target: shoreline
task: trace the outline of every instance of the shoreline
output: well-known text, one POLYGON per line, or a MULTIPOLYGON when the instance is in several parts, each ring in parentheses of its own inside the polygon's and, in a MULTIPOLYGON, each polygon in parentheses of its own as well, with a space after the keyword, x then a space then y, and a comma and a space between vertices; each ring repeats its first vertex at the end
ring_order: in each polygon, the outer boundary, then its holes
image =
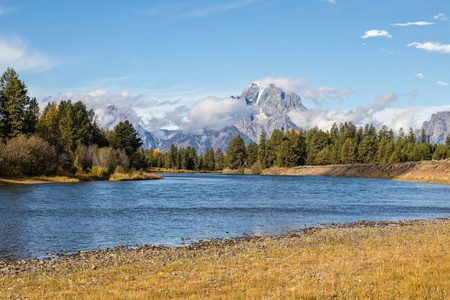
POLYGON ((392 221, 364 221, 346 224, 329 224, 325 227, 315 227, 297 230, 284 235, 252 236, 247 235, 230 239, 214 239, 194 242, 188 246, 172 247, 146 245, 142 246, 120 246, 113 249, 82 252, 51 260, 34 260, 0 261, 0 285, 9 289, 0 289, 0 298, 127 298, 247 298, 357 298, 363 296, 367 298, 433 298, 444 299, 449 296, 450 284, 445 278, 450 270, 450 263, 445 259, 449 254, 447 245, 450 232, 450 217, 430 220, 392 221))
MULTIPOLYGON (((76 260, 85 257, 91 256, 96 257, 100 254, 119 252, 126 253, 141 252, 147 250, 155 251, 180 250, 188 250, 186 251, 198 250, 214 246, 221 246, 234 245, 242 241, 251 242, 267 238, 272 239, 282 239, 301 236, 307 236, 319 231, 331 229, 370 228, 408 226, 425 223, 444 222, 450 226, 450 217, 440 217, 442 218, 405 220, 399 221, 368 221, 364 220, 346 223, 336 223, 332 222, 299 229, 295 229, 279 235, 273 234, 254 235, 245 233, 239 236, 223 238, 211 238, 203 240, 192 240, 188 244, 177 246, 170 246, 146 244, 126 245, 121 245, 111 248, 83 251, 74 251, 67 254, 63 253, 49 254, 49 256, 40 259, 36 258, 26 259, 0 259, 0 276, 5 270, 1 266, 10 265, 22 265, 28 263, 42 265, 48 263, 51 265, 53 261, 72 260, 76 260)), ((19 270, 22 271, 31 271, 29 270, 19 270)))
POLYGON ((106 181, 125 181, 146 180, 150 180, 163 179, 163 176, 147 172, 137 172, 135 173, 114 173, 110 175, 106 178, 102 178, 85 174, 79 175, 48 176, 43 175, 41 176, 30 176, 8 177, 0 177, 0 185, 19 184, 31 184, 29 185, 36 184, 59 183, 79 183, 83 182, 106 181))
POLYGON ((317 176, 340 177, 365 178, 371 178, 428 183, 450 184, 450 159, 435 161, 437 160, 412 162, 392 163, 360 164, 334 165, 326 165, 314 166, 308 165, 289 168, 273 168, 264 170, 263 175, 290 176, 317 176))

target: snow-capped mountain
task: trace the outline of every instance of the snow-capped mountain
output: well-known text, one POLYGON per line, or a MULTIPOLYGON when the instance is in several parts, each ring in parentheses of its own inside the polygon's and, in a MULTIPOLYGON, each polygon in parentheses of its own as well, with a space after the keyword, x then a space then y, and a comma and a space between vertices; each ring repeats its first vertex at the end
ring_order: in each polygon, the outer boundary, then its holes
POLYGON ((258 82, 254 82, 247 86, 239 97, 236 97, 237 100, 245 101, 248 106, 253 106, 253 114, 248 118, 238 121, 234 124, 238 130, 246 135, 253 141, 258 141, 261 134, 264 131, 269 137, 275 129, 279 129, 283 127, 287 130, 293 129, 298 130, 299 128, 292 122, 287 114, 290 110, 298 109, 303 111, 307 109, 302 103, 300 96, 294 93, 287 94, 279 87, 273 84, 262 84, 258 82))
MULTIPOLYGON (((251 142, 258 142, 262 131, 269 137, 275 129, 299 129, 291 120, 287 113, 292 110, 306 110, 302 103, 300 96, 294 93, 287 93, 281 88, 273 84, 264 84, 257 82, 253 82, 246 87, 240 96, 230 97, 236 101, 243 101, 251 113, 242 119, 236 120, 233 124, 219 131, 206 128, 200 133, 194 130, 189 130, 182 128, 179 130, 165 130, 161 129, 145 128, 135 120, 129 120, 134 124, 139 135, 143 142, 143 146, 148 149, 152 147, 155 149, 159 149, 163 152, 167 151, 172 143, 179 147, 185 147, 190 146, 195 148, 199 152, 204 152, 211 147, 215 149, 220 148, 225 151, 231 140, 239 134, 247 144, 251 142)), ((101 118, 101 125, 105 127, 111 127, 112 119, 116 122, 125 120, 134 115, 124 112, 119 112, 118 109, 112 106, 108 106, 107 110, 101 118)))

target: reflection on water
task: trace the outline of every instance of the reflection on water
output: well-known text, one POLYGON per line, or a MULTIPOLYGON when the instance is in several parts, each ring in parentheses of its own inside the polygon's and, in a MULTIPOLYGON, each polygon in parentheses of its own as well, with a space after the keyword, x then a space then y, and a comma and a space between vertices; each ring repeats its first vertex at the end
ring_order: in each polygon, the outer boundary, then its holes
POLYGON ((238 236, 244 233, 265 234, 278 234, 299 228, 333 222, 352 222, 360 220, 397 220, 444 217, 450 216, 450 186, 371 179, 316 177, 292 177, 248 176, 213 174, 165 174, 165 180, 125 182, 94 182, 75 184, 13 185, 0 187, 0 259, 42 257, 47 253, 57 253, 65 251, 91 250, 129 244, 180 245, 183 237, 195 240, 216 237, 238 236))

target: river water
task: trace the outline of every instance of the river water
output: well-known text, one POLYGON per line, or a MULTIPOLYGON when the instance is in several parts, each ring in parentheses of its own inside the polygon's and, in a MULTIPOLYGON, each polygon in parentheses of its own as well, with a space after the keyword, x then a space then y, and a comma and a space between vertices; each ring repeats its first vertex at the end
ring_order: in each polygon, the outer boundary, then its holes
POLYGON ((184 239, 196 240, 218 237, 231 237, 246 234, 282 234, 296 229, 333 222, 351 222, 365 220, 405 220, 450 217, 450 185, 404 182, 376 179, 320 177, 291 177, 208 174, 164 174, 164 180, 120 182, 56 183, 37 185, 14 185, 0 186, 0 260, 41 258, 50 253, 83 251, 101 249, 123 245, 147 244, 160 245, 181 245, 184 239))

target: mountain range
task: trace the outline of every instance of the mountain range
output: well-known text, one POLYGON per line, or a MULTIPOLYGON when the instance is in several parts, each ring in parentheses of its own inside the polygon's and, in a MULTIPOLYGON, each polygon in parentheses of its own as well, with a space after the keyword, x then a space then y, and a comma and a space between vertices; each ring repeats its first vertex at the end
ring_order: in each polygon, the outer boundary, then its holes
MULTIPOLYGON (((120 111, 112 105, 108 105, 106 112, 102 119, 101 125, 106 128, 111 128, 113 124, 109 122, 118 120, 122 121, 127 119, 134 124, 139 136, 143 142, 143 147, 147 149, 158 149, 164 152, 170 148, 171 144, 185 148, 189 146, 194 148, 199 152, 205 153, 211 146, 215 149, 220 148, 224 151, 231 140, 239 134, 247 144, 251 142, 258 142, 262 131, 269 137, 275 129, 296 130, 300 129, 289 117, 288 113, 295 110, 304 111, 308 109, 302 104, 300 96, 294 93, 287 93, 280 87, 272 83, 266 84, 258 82, 253 82, 246 87, 239 96, 231 96, 230 100, 242 103, 249 113, 233 121, 233 123, 219 130, 208 129, 194 130, 187 128, 175 130, 144 128, 132 114, 120 111)), ((429 137, 430 143, 443 144, 450 133, 450 110, 433 114, 430 120, 424 122, 422 127, 429 137)))
MULTIPOLYGON (((249 113, 243 118, 234 121, 232 125, 219 130, 205 129, 201 130, 201 134, 197 131, 169 130, 163 129, 151 130, 147 130, 137 122, 134 122, 139 136, 143 142, 143 147, 148 149, 152 148, 161 150, 163 152, 167 151, 172 143, 179 147, 194 147, 199 152, 204 152, 211 147, 215 149, 220 148, 224 151, 231 140, 239 134, 244 140, 246 144, 253 142, 258 142, 261 134, 264 131, 269 137, 275 129, 279 129, 283 127, 286 131, 292 129, 296 130, 300 129, 290 120, 288 112, 294 110, 301 110, 303 111, 307 109, 302 103, 300 96, 294 93, 287 93, 280 87, 273 84, 264 84, 257 82, 253 82, 245 88, 240 96, 232 96, 231 100, 244 103, 249 113)), ((102 126, 109 128, 112 126, 105 121, 110 120, 121 120, 129 119, 130 114, 124 112, 120 112, 114 105, 109 105, 105 116, 102 117, 102 126)))

